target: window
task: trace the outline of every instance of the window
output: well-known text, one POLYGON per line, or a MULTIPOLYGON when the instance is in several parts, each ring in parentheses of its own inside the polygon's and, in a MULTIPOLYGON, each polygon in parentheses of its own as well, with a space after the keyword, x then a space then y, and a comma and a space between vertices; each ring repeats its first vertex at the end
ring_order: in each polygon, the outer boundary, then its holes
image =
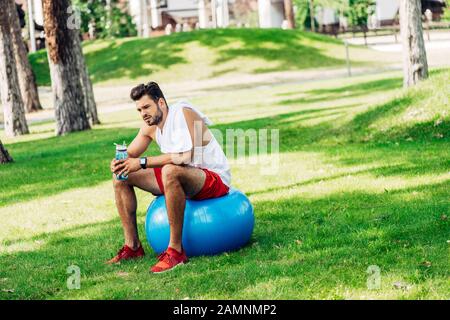
POLYGON ((159 0, 158 3, 159 1, 159 6, 157 7, 162 8, 167 8, 168 6, 168 0, 159 0))

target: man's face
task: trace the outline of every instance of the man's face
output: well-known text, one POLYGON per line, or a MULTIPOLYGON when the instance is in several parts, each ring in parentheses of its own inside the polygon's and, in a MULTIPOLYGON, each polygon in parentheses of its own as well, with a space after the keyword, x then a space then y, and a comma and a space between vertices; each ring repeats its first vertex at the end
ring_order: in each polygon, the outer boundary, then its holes
POLYGON ((156 104, 148 95, 144 95, 143 97, 136 102, 137 110, 140 114, 142 118, 148 126, 157 125, 162 121, 163 115, 160 105, 162 105, 164 100, 160 99, 156 104))

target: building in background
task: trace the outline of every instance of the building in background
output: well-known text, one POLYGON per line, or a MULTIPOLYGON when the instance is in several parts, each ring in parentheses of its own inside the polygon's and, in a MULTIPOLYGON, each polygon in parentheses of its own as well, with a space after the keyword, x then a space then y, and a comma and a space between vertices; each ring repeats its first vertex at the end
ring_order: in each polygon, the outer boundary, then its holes
POLYGON ((258 27, 259 25, 258 0, 235 0, 230 2, 230 11, 231 21, 235 23, 238 27, 242 26, 249 27, 258 27))
POLYGON ((372 17, 372 23, 373 27, 376 27, 395 24, 398 15, 399 7, 399 1, 395 0, 376 0, 375 7, 375 11, 374 13, 375 17, 372 17))
MULTIPOLYGON (((235 26, 249 26, 265 28, 282 28, 285 21, 284 0, 117 0, 116 5, 129 12, 138 30, 138 36, 145 37, 166 34, 173 31, 185 31, 200 28, 209 28, 235 26)), ((398 20, 399 0, 374 0, 373 13, 367 20, 369 28, 377 28, 383 26, 397 24, 398 20)), ((347 22, 345 17, 332 8, 316 6, 315 18, 319 26, 319 31, 327 33, 336 33, 340 30, 346 30, 347 22)), ((30 28, 27 33, 31 31, 35 33, 37 50, 44 47, 45 39, 43 32, 43 21, 42 0, 16 0, 17 4, 21 5, 24 11, 28 13, 28 6, 32 5, 32 14, 34 22, 34 28, 30 28)), ((428 12, 434 21, 439 21, 446 4, 446 0, 422 0, 422 13, 428 12)), ((107 4, 112 0, 105 0, 107 4)))
POLYGON ((338 33, 340 25, 340 19, 336 10, 332 8, 326 7, 318 7, 315 11, 315 19, 319 26, 319 31, 325 33, 334 34, 338 33))
MULTIPOLYGON (((375 9, 375 16, 376 22, 378 26, 382 26, 398 24, 399 0, 376 0, 375 9)), ((422 15, 428 10, 432 12, 432 21, 439 21, 446 5, 446 2, 443 0, 422 0, 422 15)))
POLYGON ((285 19, 284 8, 284 0, 258 0, 259 22, 259 28, 281 28, 285 19))
POLYGON ((28 26, 27 30, 23 30, 23 35, 26 40, 27 48, 30 52, 34 48, 37 50, 45 48, 45 37, 43 25, 44 25, 42 2, 41 0, 15 0, 16 4, 20 6, 22 10, 26 13, 26 26, 28 26), (32 28, 30 28, 29 13, 29 6, 31 6, 32 12, 33 23, 32 28), (34 33, 34 44, 31 43, 30 31, 34 33))
MULTIPOLYGON (((375 0, 373 9, 374 13, 370 16, 368 18, 367 24, 370 29, 373 29, 384 26, 398 25, 399 4, 400 0, 375 0)), ((315 17, 321 31, 327 33, 334 33, 338 27, 342 27, 343 24, 341 20, 345 17, 340 17, 335 9, 324 7, 318 7, 316 10, 315 17)), ((422 15, 428 10, 432 12, 432 21, 439 21, 446 5, 446 0, 422 0, 422 15)))
POLYGON ((166 30, 170 24, 170 29, 178 31, 187 29, 216 27, 212 24, 214 19, 218 27, 225 27, 229 26, 230 20, 230 5, 234 4, 236 0, 217 0, 213 1, 209 0, 130 0, 130 13, 139 29, 145 30, 140 33, 145 36, 151 31, 153 35, 166 30), (215 20, 212 16, 212 4, 215 4, 215 20))
POLYGON ((426 13, 426 10, 430 10, 432 13, 432 17, 433 21, 440 21, 441 17, 442 16, 444 12, 444 8, 448 5, 448 1, 442 0, 422 0, 422 13, 426 13))

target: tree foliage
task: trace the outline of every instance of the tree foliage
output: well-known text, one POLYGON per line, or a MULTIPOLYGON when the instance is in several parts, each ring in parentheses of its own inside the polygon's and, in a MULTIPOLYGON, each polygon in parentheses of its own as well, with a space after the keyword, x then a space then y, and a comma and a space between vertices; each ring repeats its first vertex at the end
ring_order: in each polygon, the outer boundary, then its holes
POLYGON ((447 7, 444 8, 444 12, 441 18, 442 21, 450 22, 450 2, 447 6, 447 7))
MULTIPOLYGON (((375 2, 372 0, 314 0, 314 4, 315 8, 324 7, 336 9, 337 14, 342 14, 348 18, 349 25, 354 26, 367 26, 368 16, 372 14, 375 2)), ((296 21, 299 28, 301 29, 305 28, 310 30, 310 13, 309 6, 310 0, 294 0, 294 3, 297 9, 296 14, 296 21)))
POLYGON ((374 9, 375 1, 371 0, 349 0, 349 6, 346 15, 348 18, 349 25, 356 26, 367 26, 368 21, 368 17, 372 14, 374 9))
POLYGON ((96 1, 90 0, 74 0, 73 2, 74 6, 78 9, 81 15, 81 29, 82 33, 88 33, 90 28, 90 24, 93 26, 96 38, 120 37, 135 36, 137 32, 136 26, 132 20, 131 16, 127 13, 126 8, 119 4, 119 0, 111 0, 111 8, 109 12, 106 0, 100 0, 96 1))

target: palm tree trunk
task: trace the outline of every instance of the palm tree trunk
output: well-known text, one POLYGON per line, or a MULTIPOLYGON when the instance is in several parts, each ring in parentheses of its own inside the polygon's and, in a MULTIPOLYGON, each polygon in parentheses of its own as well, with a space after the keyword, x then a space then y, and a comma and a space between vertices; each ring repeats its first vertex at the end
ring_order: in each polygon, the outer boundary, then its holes
POLYGON ((421 0, 400 0, 400 24, 403 47, 404 71, 404 86, 407 87, 417 84, 421 80, 428 78, 428 69, 427 58, 423 36, 421 5, 421 0))
POLYGON ((43 0, 44 22, 48 52, 48 58, 52 83, 53 99, 55 108, 56 130, 56 135, 63 135, 70 132, 91 129, 86 112, 85 103, 85 95, 81 79, 80 68, 80 63, 81 59, 79 56, 81 51, 79 39, 79 29, 73 23, 73 17, 68 13, 68 9, 71 4, 69 0, 43 0))
POLYGON ((16 66, 16 63, 13 48, 13 43, 11 34, 12 12, 16 10, 14 1, 0 1, 0 94, 2 103, 4 110, 4 114, 5 134, 9 136, 15 136, 30 133, 26 121, 24 109, 24 105, 22 100, 16 66))
MULTIPOLYGON (((13 39, 15 56, 17 67, 20 89, 26 112, 35 112, 43 109, 40 103, 35 78, 28 57, 27 51, 22 37, 19 19, 16 10, 12 10, 12 37, 13 39)), ((11 2, 15 5, 14 0, 7 0, 11 2)))

